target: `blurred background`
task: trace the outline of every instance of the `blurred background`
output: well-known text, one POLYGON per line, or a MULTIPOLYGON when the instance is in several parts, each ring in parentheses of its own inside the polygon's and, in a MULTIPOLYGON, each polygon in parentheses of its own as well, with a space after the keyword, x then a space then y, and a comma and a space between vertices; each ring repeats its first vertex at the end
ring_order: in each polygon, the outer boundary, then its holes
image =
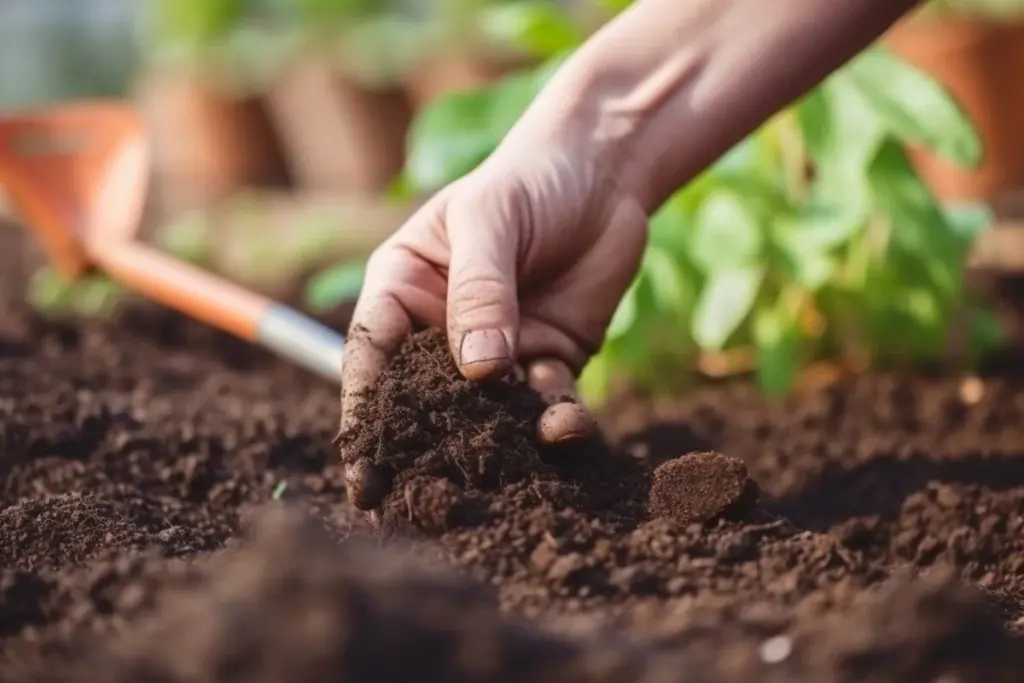
POLYGON ((137 0, 4 0, 0 5, 3 18, 0 24, 0 95, 5 109, 81 96, 124 94, 136 66, 137 50, 135 35, 136 18, 141 2, 137 0))
MULTIPOLYGON (((0 107, 9 112, 80 98, 114 97, 132 100, 145 116, 153 157, 143 238, 172 254, 319 313, 332 311, 357 295, 364 259, 425 197, 476 166, 494 147, 564 56, 631 2, 622 0, 0 0, 0 107)), ((834 374, 886 361, 933 361, 950 353, 950 329, 972 330, 956 344, 958 362, 971 364, 1007 333, 969 287, 970 272, 1016 273, 1024 267, 1018 224, 1024 176, 1024 3, 1020 0, 929 1, 867 53, 751 136, 665 205, 652 222, 652 243, 643 270, 620 307, 605 349, 587 373, 591 394, 604 396, 619 377, 654 387, 665 368, 711 377, 753 372, 768 392, 785 393, 825 363, 834 374), (752 186, 764 201, 750 200, 752 186)), ((33 262, 28 297, 40 310, 106 314, 123 296, 110 282, 66 283, 38 262, 33 262)))

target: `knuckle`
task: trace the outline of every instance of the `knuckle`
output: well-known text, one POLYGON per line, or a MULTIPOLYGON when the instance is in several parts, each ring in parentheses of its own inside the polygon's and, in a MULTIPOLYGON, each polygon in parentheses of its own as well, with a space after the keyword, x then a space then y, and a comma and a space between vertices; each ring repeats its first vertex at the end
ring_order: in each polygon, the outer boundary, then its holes
POLYGON ((492 183, 476 184, 466 189, 448 203, 444 218, 448 226, 474 231, 484 224, 490 230, 516 229, 522 221, 525 198, 518 183, 492 183))
POLYGON ((395 257, 393 248, 391 244, 385 242, 372 251, 366 262, 366 270, 368 274, 382 273, 386 273, 392 264, 395 257))
POLYGON ((509 285, 504 279, 494 274, 482 270, 477 272, 471 265, 460 269, 459 273, 454 273, 449 283, 449 312, 456 324, 470 318, 475 325, 486 321, 503 322, 513 313, 510 297, 514 297, 515 293, 509 291, 509 285))

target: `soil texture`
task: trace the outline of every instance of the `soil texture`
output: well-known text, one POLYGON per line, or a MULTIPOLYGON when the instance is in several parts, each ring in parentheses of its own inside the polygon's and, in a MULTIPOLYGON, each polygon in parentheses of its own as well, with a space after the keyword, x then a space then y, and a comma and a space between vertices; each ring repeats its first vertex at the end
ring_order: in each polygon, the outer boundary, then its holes
POLYGON ((648 507, 650 516, 669 518, 681 524, 709 522, 714 519, 743 513, 756 502, 759 493, 757 485, 749 476, 746 466, 742 461, 714 452, 695 452, 664 462, 654 472, 648 507))
POLYGON ((463 493, 491 492, 525 479, 544 475, 546 468, 541 459, 537 422, 547 405, 527 384, 515 380, 473 383, 462 378, 451 355, 445 333, 435 329, 413 334, 355 411, 360 428, 339 437, 343 461, 353 465, 371 462, 392 487, 383 507, 385 526, 390 529, 404 518, 420 526, 448 528, 462 521, 459 510, 466 507, 463 493))
POLYGON ((742 382, 713 387, 676 402, 628 397, 606 408, 601 420, 609 441, 551 453, 536 444, 536 419, 545 406, 515 382, 473 387, 458 380, 442 337, 429 332, 410 341, 367 405, 366 427, 345 444, 345 458, 366 457, 393 472, 392 534, 384 539, 345 498, 343 470, 333 443, 338 421, 337 389, 217 333, 146 306, 131 306, 110 322, 73 323, 44 321, 17 305, 0 305, 0 612, 0 680, 128 683, 387 681, 845 682, 1024 682, 1024 375, 1020 358, 998 366, 967 393, 961 380, 871 375, 769 405, 742 382))

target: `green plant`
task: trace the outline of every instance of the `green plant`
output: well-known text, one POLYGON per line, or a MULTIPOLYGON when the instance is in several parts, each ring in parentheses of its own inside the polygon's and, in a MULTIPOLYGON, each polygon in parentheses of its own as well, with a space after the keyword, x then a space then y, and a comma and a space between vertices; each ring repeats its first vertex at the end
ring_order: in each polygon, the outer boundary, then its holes
POLYGON ((344 262, 334 267, 322 270, 309 279, 305 292, 304 301, 305 307, 315 313, 325 313, 335 309, 341 303, 355 299, 360 291, 365 273, 365 262, 358 260, 344 262))
POLYGON ((948 10, 963 14, 976 16, 998 20, 1024 17, 1024 1, 1020 0, 931 0, 926 10, 948 10))
POLYGON ((124 291, 120 285, 101 275, 92 275, 71 282, 49 266, 44 266, 34 273, 28 283, 26 294, 29 304, 45 316, 56 317, 71 315, 89 318, 103 318, 114 312, 118 303, 123 299, 124 291))
POLYGON ((157 62, 202 63, 219 60, 232 35, 245 19, 250 8, 251 0, 156 0, 145 5, 145 10, 141 15, 141 42, 148 58, 157 62))
MULTIPOLYGON (((968 352, 974 360, 999 339, 991 315, 966 297, 962 269, 971 240, 984 223, 951 220, 918 177, 902 148, 906 142, 928 146, 960 164, 976 164, 981 158, 980 140, 955 102, 930 77, 874 46, 797 103, 775 117, 671 198, 651 220, 650 242, 639 274, 622 300, 602 348, 581 377, 581 387, 589 400, 601 400, 621 377, 655 391, 666 388, 664 378, 695 369, 718 372, 755 370, 762 389, 771 396, 790 391, 806 363, 821 359, 841 359, 859 365, 943 360, 951 326, 970 329, 968 352)), ((520 38, 551 58, 540 70, 518 73, 481 92, 455 94, 438 100, 421 113, 412 130, 404 185, 420 192, 434 191, 472 169, 493 150, 579 36, 565 29, 567 19, 548 3, 524 1, 516 4, 520 38)))
POLYGON ((261 20, 263 39, 278 46, 273 58, 277 64, 286 64, 297 56, 313 53, 335 65, 339 71, 369 85, 389 85, 400 79, 408 69, 418 50, 420 28, 417 22, 395 2, 388 0, 254 0, 257 4, 255 13, 261 20))
POLYGON ((155 65, 187 69, 226 90, 245 95, 259 88, 267 78, 268 71, 275 67, 286 45, 285 39, 258 23, 259 7, 257 0, 154 0, 145 4, 140 15, 138 42, 145 61, 155 65))

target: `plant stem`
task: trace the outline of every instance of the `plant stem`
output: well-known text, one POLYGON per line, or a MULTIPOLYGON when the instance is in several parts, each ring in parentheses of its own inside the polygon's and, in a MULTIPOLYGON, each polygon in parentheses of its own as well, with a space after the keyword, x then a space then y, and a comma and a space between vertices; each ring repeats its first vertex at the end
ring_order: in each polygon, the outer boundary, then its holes
POLYGON ((779 146, 782 162, 784 182, 788 198, 795 203, 804 203, 810 198, 810 179, 807 172, 808 158, 805 145, 799 124, 796 118, 795 109, 789 108, 779 115, 774 123, 774 128, 779 146))

